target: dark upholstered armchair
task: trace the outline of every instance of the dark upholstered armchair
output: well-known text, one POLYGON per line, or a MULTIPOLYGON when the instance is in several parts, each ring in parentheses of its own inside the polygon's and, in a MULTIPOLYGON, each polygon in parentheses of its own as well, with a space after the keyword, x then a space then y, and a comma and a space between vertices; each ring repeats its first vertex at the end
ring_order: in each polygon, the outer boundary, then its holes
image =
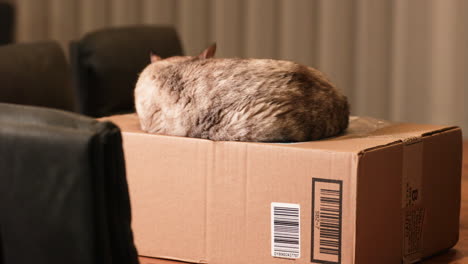
POLYGON ((0 45, 8 44, 12 42, 13 42, 14 22, 15 13, 14 12, 14 8, 11 4, 7 3, 4 3, 0 2, 0 45))
POLYGON ((70 58, 74 87, 78 95, 78 108, 80 113, 91 116, 98 117, 121 113, 134 112, 133 91, 139 72, 150 62, 149 52, 153 51, 163 57, 178 55, 183 53, 180 41, 174 28, 159 26, 131 26, 100 30, 86 35, 80 40, 70 43, 70 58))
POLYGON ((27 105, 41 106, 66 110, 75 110, 74 94, 71 87, 70 70, 64 54, 58 43, 54 42, 41 42, 39 43, 11 44, 0 46, 0 102, 27 105))
POLYGON ((110 122, 101 122, 68 112, 43 108, 0 103, 0 264, 137 264, 138 260, 130 224, 131 219, 130 206, 121 141, 120 129, 110 122))

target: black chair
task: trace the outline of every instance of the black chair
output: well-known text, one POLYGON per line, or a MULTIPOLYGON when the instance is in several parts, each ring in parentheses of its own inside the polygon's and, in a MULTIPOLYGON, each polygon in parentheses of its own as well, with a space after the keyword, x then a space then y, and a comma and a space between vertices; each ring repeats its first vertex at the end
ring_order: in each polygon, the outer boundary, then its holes
POLYGON ((70 71, 64 54, 58 43, 54 42, 43 42, 39 43, 12 44, 0 46, 0 102, 7 103, 41 106, 55 108, 65 110, 74 110, 75 106, 74 95, 71 86, 70 71))
POLYGON ((13 42, 14 20, 14 9, 12 5, 8 3, 1 3, 0 1, 0 45, 8 44, 13 42))
POLYGON ((138 263, 137 253, 133 243, 129 197, 125 173, 125 167, 119 128, 109 122, 101 122, 69 112, 43 108, 0 103, 0 264, 134 264, 138 263))
POLYGON ((132 26, 126 27, 106 29, 90 33, 81 39, 70 44, 70 58, 74 87, 78 95, 78 108, 80 113, 91 116, 98 117, 121 113, 134 112, 134 102, 133 91, 138 75, 150 61, 150 52, 153 51, 163 57, 178 55, 183 53, 180 41, 176 32, 172 27, 152 26, 132 26))

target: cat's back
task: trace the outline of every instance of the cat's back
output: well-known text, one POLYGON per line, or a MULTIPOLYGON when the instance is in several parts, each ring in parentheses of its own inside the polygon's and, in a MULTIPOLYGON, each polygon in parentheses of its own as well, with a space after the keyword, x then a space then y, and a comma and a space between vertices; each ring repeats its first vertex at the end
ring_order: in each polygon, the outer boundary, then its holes
POLYGON ((240 88, 246 86, 251 87, 268 86, 269 88, 289 86, 293 85, 298 82, 318 82, 326 85, 329 81, 318 71, 314 69, 291 61, 268 59, 217 58, 203 59, 191 59, 185 60, 176 58, 172 61, 163 61, 150 65, 141 75, 151 75, 151 79, 160 84, 172 87, 184 88, 201 88, 204 86, 220 88, 224 86, 232 88, 240 88))
POLYGON ((203 60, 192 60, 168 66, 164 69, 159 69, 160 73, 164 72, 165 79, 161 81, 169 84, 174 88, 174 82, 168 82, 168 79, 173 80, 178 80, 181 85, 175 85, 189 92, 194 89, 198 91, 200 95, 204 96, 209 95, 242 95, 243 97, 255 95, 256 96, 264 96, 273 95, 278 92, 283 94, 289 91, 307 89, 317 84, 331 88, 332 86, 322 74, 314 69, 294 62, 281 60, 265 59, 220 58, 219 59, 212 58, 203 60))
POLYGON ((212 59, 200 60, 193 60, 178 64, 173 70, 180 71, 183 75, 202 74, 197 76, 200 77, 226 79, 230 77, 236 77, 240 79, 253 78, 268 78, 277 73, 287 73, 294 72, 302 68, 308 68, 304 66, 290 61, 267 59, 253 59, 231 58, 210 58, 212 59))

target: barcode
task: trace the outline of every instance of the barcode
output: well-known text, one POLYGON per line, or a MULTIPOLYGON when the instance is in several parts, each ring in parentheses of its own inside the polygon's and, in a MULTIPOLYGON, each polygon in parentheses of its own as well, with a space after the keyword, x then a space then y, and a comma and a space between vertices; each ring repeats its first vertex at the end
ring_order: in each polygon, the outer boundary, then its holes
POLYGON ((271 203, 271 226, 272 256, 286 258, 300 258, 300 208, 299 204, 277 203, 271 203))
POLYGON ((341 253, 342 207, 342 181, 334 180, 318 179, 314 178, 312 183, 313 187, 313 198, 312 209, 313 215, 312 238, 312 262, 333 264, 341 263, 341 253))

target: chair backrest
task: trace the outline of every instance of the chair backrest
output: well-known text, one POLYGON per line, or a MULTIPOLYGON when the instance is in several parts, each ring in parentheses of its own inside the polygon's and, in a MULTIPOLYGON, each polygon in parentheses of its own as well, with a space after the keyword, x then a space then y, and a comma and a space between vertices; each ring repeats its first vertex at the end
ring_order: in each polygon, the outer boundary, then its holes
POLYGON ((78 107, 80 113, 91 116, 98 117, 134 111, 134 102, 133 91, 138 75, 150 61, 150 52, 153 51, 163 57, 182 55, 183 51, 175 28, 162 26, 131 26, 100 30, 85 35, 81 40, 72 42, 70 46, 70 60, 74 87, 78 95, 78 107))
POLYGON ((75 106, 73 91, 71 87, 70 70, 64 54, 58 43, 54 42, 42 42, 36 43, 13 44, 0 46, 0 102, 7 103, 41 106, 66 110, 74 110, 75 106))
POLYGON ((130 206, 120 130, 111 122, 101 122, 69 112, 43 108, 6 104, 0 104, 0 263, 5 264, 134 264, 138 263, 137 254, 133 241, 130 206))
POLYGON ((14 9, 12 5, 8 3, 1 3, 0 1, 0 45, 8 44, 12 42, 13 42, 14 20, 14 9))

